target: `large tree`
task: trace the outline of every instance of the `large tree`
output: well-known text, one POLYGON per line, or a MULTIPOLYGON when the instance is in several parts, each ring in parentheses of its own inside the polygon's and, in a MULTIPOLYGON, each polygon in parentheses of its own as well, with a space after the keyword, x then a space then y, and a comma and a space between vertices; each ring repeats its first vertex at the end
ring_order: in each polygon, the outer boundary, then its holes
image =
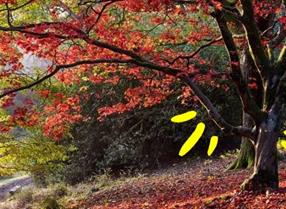
MULTIPOLYGON (((255 158, 253 175, 243 184, 245 189, 278 188, 278 175, 276 142, 282 131, 280 112, 286 103, 286 48, 284 44, 286 33, 284 29, 285 19, 284 15, 285 1, 217 0, 141 0, 97 0, 91 1, 83 0, 75 1, 53 0, 48 1, 38 0, 2 0, 0 11, 1 64, 4 66, 0 76, 3 81, 2 105, 9 106, 15 92, 30 89, 53 78, 68 85, 85 81, 118 85, 123 77, 130 80, 130 88, 126 89, 120 103, 99 108, 100 119, 114 113, 121 113, 137 107, 149 107, 159 103, 173 93, 173 84, 179 81, 185 83, 188 88, 183 88, 183 96, 189 95, 190 89, 205 108, 211 118, 222 131, 244 137, 255 145, 255 158), (220 86, 226 89, 234 85, 241 102, 237 107, 241 106, 252 122, 246 127, 230 125, 220 114, 212 102, 201 89, 199 84, 204 83, 215 89, 221 81, 225 82, 220 86), (223 70, 213 64, 212 60, 201 56, 201 51, 212 45, 224 46, 230 60, 223 70), (23 55, 32 54, 47 61, 50 65, 46 72, 41 71, 36 75, 22 68, 21 61, 23 55), (249 69, 244 60, 246 56, 253 65, 249 69), (21 80, 23 74, 30 77, 30 82, 21 80)), ((83 89, 72 98, 67 98, 62 94, 52 95, 53 101, 48 104, 42 113, 30 107, 18 112, 16 119, 1 124, 1 131, 7 131, 10 124, 34 125, 27 119, 27 115, 40 114, 47 118, 43 121, 35 119, 34 123, 42 123, 44 133, 51 138, 60 139, 68 124, 81 120, 77 106, 80 100, 88 96, 83 89)), ((98 98, 109 95, 112 103, 114 94, 102 90, 93 94, 98 98)), ((38 91, 44 97, 54 93, 43 88, 38 91)), ((26 105, 34 105, 30 100, 26 105)))

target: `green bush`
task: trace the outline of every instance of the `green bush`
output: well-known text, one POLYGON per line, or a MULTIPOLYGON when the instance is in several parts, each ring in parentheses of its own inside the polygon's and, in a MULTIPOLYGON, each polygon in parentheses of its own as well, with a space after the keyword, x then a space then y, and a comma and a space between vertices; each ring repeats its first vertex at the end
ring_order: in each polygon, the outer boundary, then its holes
MULTIPOLYGON (((138 85, 138 81, 126 81, 122 80, 116 88, 102 84, 89 86, 89 92, 101 92, 103 96, 100 100, 94 96, 91 96, 88 101, 82 104, 82 114, 87 118, 92 118, 90 120, 74 125, 70 132, 70 136, 61 141, 61 145, 65 147, 73 147, 67 154, 69 159, 65 164, 62 170, 59 170, 57 174, 53 173, 57 180, 62 180, 72 183, 77 183, 88 178, 94 174, 99 174, 108 169, 114 174, 119 174, 123 170, 128 170, 129 173, 140 170, 156 168, 167 165, 175 161, 187 159, 178 157, 178 153, 182 145, 194 130, 197 123, 203 121, 206 125, 207 129, 202 138, 194 148, 186 157, 198 156, 207 156, 207 149, 209 144, 209 140, 212 135, 218 135, 220 140, 215 154, 230 149, 239 147, 239 139, 233 141, 233 136, 229 136, 223 135, 209 118, 206 113, 198 102, 192 102, 182 105, 179 99, 180 91, 170 97, 162 103, 151 108, 143 109, 135 109, 129 112, 118 115, 113 115, 108 117, 102 122, 97 121, 98 114, 97 109, 103 106, 109 106, 118 102, 124 102, 124 90, 138 85), (197 110, 198 116, 192 121, 180 124, 173 124, 169 119, 173 116, 191 110, 197 110)), ((225 119, 235 125, 239 125, 241 121, 241 108, 233 109, 233 104, 240 103, 232 86, 227 92, 220 88, 210 88, 206 85, 202 84, 202 89, 209 97, 225 119)), ((174 89, 181 89, 181 86, 174 84, 174 89)))
MULTIPOLYGON (((107 118, 102 122, 94 120, 76 125, 71 132, 72 138, 66 139, 62 142, 68 145, 73 144, 76 148, 69 153, 69 160, 62 171, 60 177, 70 183, 77 183, 94 174, 102 173, 105 169, 110 169, 113 174, 119 174, 122 170, 135 171, 163 166, 167 165, 171 162, 184 159, 178 157, 178 151, 184 142, 192 132, 198 122, 202 121, 207 124, 207 129, 202 138, 188 156, 200 155, 201 156, 206 156, 208 146, 210 137, 214 134, 222 135, 215 125, 206 117, 206 113, 196 107, 181 105, 174 96, 161 104, 149 109, 141 109, 119 115, 115 115, 107 118), (188 111, 194 108, 198 113, 198 117, 190 122, 179 124, 174 124, 170 122, 170 118, 177 114, 188 111)), ((220 109, 223 115, 224 113, 228 121, 234 121, 239 124, 239 112, 232 111, 231 115, 228 107, 220 109)), ((239 142, 233 145, 229 143, 229 139, 221 139, 217 150, 224 151, 226 146, 228 149, 237 147, 239 142)), ((95 102, 87 109, 96 110, 94 106, 99 105, 95 102)), ((219 94, 219 91, 208 92, 211 94, 219 94)), ((233 98, 229 97, 228 100, 234 102, 233 98)), ((219 100, 214 102, 219 104, 219 100)), ((92 112, 96 116, 96 111, 92 112)), ((223 101, 227 100, 225 97, 223 101)))

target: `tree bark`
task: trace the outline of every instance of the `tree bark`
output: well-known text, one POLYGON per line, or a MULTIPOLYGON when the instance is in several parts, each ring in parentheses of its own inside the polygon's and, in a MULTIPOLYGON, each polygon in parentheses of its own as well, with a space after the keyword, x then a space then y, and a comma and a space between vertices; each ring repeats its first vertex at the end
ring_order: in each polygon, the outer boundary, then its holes
POLYGON ((250 178, 245 181, 242 185, 241 188, 244 190, 260 191, 264 191, 267 189, 277 189, 279 184, 278 173, 277 147, 276 146, 277 141, 277 137, 272 129, 267 127, 267 126, 264 122, 260 127, 257 142, 255 146, 255 154, 254 171, 250 178))
MULTIPOLYGON (((255 151, 253 143, 247 138, 246 137, 242 137, 240 149, 240 151, 237 157, 233 163, 228 167, 228 170, 239 169, 251 168, 254 164, 254 161, 255 151)), ((255 74, 255 66, 252 59, 250 54, 247 48, 246 48, 242 51, 241 55, 240 64, 241 68, 242 76, 246 83, 250 82, 248 81, 250 76, 254 77, 258 77, 255 74)), ((254 126, 253 120, 252 120, 251 116, 247 114, 243 109, 242 112, 242 123, 244 127, 246 127, 250 128, 254 126)), ((262 101, 262 100, 259 95, 259 89, 252 93, 254 93, 256 102, 258 103, 262 101)), ((261 85, 258 86, 261 88, 261 85)))
MULTIPOLYGON (((251 168, 254 164, 255 151, 253 143, 247 138, 246 137, 242 137, 240 149, 239 153, 237 157, 233 163, 229 166, 228 170, 239 169, 251 168)), ((252 127, 253 123, 252 118, 251 120, 250 116, 245 113, 243 113, 243 126, 246 127, 252 127)))
POLYGON ((254 146, 249 139, 245 138, 242 138, 240 150, 238 155, 234 161, 229 167, 227 170, 232 170, 241 169, 250 168, 254 165, 254 161, 255 151, 254 146))

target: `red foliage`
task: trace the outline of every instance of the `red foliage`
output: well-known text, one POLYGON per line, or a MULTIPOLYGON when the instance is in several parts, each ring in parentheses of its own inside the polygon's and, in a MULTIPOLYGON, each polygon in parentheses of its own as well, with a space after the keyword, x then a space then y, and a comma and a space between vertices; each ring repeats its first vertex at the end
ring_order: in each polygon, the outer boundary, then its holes
POLYGON ((68 130, 70 124, 72 124, 78 122, 83 118, 80 114, 81 110, 80 105, 80 99, 78 96, 66 98, 61 94, 57 94, 52 104, 50 105, 46 105, 44 109, 46 113, 46 118, 43 125, 43 130, 45 135, 55 140, 60 140, 68 130))
POLYGON ((10 123, 14 126, 31 127, 37 125, 39 121, 39 116, 36 111, 30 109, 30 110, 26 107, 17 107, 14 111, 13 115, 12 115, 10 123))
MULTIPOLYGON (((79 84, 86 77, 85 82, 89 81, 94 85, 112 85, 116 87, 121 82, 122 78, 129 80, 138 80, 137 85, 125 89, 124 98, 118 104, 115 98, 110 100, 115 102, 109 106, 105 106, 98 109, 100 119, 115 113, 121 113, 137 108, 154 106, 166 99, 173 93, 172 86, 177 80, 176 75, 198 73, 198 65, 208 65, 209 69, 205 75, 196 76, 195 80, 218 87, 216 80, 212 62, 200 57, 200 53, 195 53, 188 59, 183 57, 190 56, 190 50, 183 50, 177 46, 185 45, 191 47, 192 51, 202 45, 220 36, 220 32, 212 23, 210 12, 215 9, 223 10, 222 1, 214 0, 210 1, 196 0, 182 6, 171 0, 126 0, 122 1, 101 1, 92 6, 92 1, 86 2, 75 10, 63 1, 54 1, 50 4, 46 19, 54 21, 53 23, 38 21, 36 17, 34 23, 26 23, 21 27, 15 29, 16 33, 2 32, 0 36, 0 64, 8 70, 1 70, 0 78, 8 78, 12 85, 6 89, 16 88, 20 86, 18 73, 22 73, 23 68, 21 62, 24 53, 29 53, 53 62, 53 66, 46 71, 51 74, 56 67, 85 60, 105 60, 110 61, 111 59, 126 60, 127 64, 113 62, 92 64, 90 63, 64 67, 56 72, 56 79, 65 85, 79 84), (161 72, 149 71, 150 64, 156 65, 155 69, 161 72), (71 14, 63 19, 63 11, 71 14), (162 72, 162 68, 170 68, 168 72, 162 72)), ((42 99, 52 99, 51 104, 46 105, 43 112, 33 112, 32 103, 26 104, 27 111, 21 110, 16 111, 13 121, 19 125, 31 125, 36 123, 36 118, 48 117, 42 124, 46 135, 57 139, 61 138, 71 123, 77 122, 81 119, 78 96, 73 97, 74 101, 61 94, 53 95, 53 91, 39 89, 38 93, 42 99), (30 121, 22 117, 31 117, 30 121), (38 115, 33 118, 32 114, 38 115)), ((279 13, 280 5, 273 4, 269 1, 253 1, 255 15, 257 19, 266 17, 273 13, 279 13)), ((182 101, 186 102, 191 95, 190 89, 184 88, 182 92, 182 101)), ((2 0, 0 4, 9 3, 8 6, 21 5, 15 0, 2 0)), ((3 100, 2 106, 6 108, 14 103, 10 98, 3 100)), ((249 88, 256 89, 256 82, 250 82, 249 88)), ((243 38, 238 42, 241 46, 247 41, 243 38)), ((279 22, 285 24, 285 17, 280 17, 279 22)), ((229 65, 239 65, 235 61, 229 65)), ((30 3, 42 3, 35 0, 30 3)), ((265 39, 263 43, 267 44, 269 40, 265 39)), ((214 44, 223 44, 218 41, 214 44)), ((225 75, 220 78, 225 80, 225 75)))

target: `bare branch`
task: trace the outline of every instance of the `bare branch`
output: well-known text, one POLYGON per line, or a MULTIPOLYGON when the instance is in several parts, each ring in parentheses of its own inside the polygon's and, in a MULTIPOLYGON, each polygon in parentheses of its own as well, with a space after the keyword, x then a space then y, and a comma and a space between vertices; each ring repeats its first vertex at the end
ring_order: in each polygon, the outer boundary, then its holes
POLYGON ((10 27, 13 27, 12 24, 11 16, 12 17, 11 11, 8 5, 8 3, 5 3, 6 8, 7 12, 7 22, 10 27))
POLYGON ((113 0, 109 2, 108 2, 102 6, 102 8, 98 14, 97 18, 95 22, 96 25, 99 21, 102 15, 106 9, 107 7, 116 2, 123 1, 121 0, 113 0))
POLYGON ((55 67, 53 71, 39 79, 27 85, 17 88, 6 91, 4 93, 0 94, 0 98, 2 98, 8 95, 24 90, 29 89, 47 80, 52 77, 58 72, 62 69, 72 68, 73 67, 86 64, 90 64, 109 63, 119 63, 124 64, 132 62, 130 61, 132 60, 128 60, 110 59, 100 59, 96 60, 84 60, 76 62, 70 64, 58 65, 55 67))
MULTIPOLYGON (((15 7, 9 8, 10 11, 14 11, 22 8, 34 2, 36 0, 30 0, 25 3, 17 7, 15 7)), ((8 8, 4 9, 1 9, 0 12, 8 10, 6 9, 8 8)))
POLYGON ((173 64, 180 59, 184 59, 189 60, 196 56, 199 52, 207 47, 212 45, 223 40, 222 37, 219 37, 201 46, 195 50, 192 54, 185 56, 179 56, 174 59, 173 60, 168 62, 169 61, 166 61, 170 64, 173 64))

